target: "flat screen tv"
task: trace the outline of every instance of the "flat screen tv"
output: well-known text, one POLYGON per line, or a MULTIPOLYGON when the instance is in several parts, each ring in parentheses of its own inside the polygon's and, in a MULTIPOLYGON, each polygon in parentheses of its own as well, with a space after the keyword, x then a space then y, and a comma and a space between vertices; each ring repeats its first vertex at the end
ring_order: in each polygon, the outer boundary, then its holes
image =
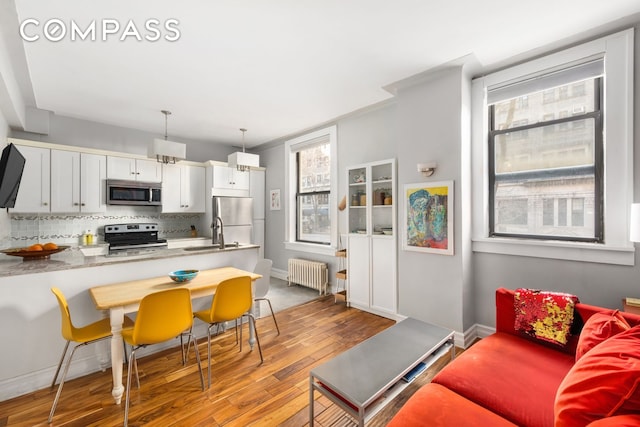
POLYGON ((22 176, 25 163, 25 158, 17 149, 14 144, 9 144, 3 149, 0 161, 0 208, 14 208, 22 176))

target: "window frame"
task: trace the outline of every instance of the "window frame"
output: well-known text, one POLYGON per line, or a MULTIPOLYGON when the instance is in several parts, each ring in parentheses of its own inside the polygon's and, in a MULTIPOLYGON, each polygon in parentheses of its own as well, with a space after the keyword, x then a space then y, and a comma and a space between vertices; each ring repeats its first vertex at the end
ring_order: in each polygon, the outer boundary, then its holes
MULTIPOLYGON (((300 152, 306 148, 308 148, 305 146, 295 152, 296 158, 296 192, 295 196, 296 206, 296 242, 323 245, 330 245, 330 242, 323 242, 308 240, 303 240, 301 237, 301 225, 297 220, 301 217, 300 213, 301 207, 301 198, 305 196, 316 196, 326 194, 329 202, 331 198, 331 189, 320 191, 304 191, 300 187, 300 181, 299 177, 300 171, 300 152)), ((316 179, 319 175, 323 179, 323 174, 316 174, 316 179)))
POLYGON ((472 80, 471 89, 471 140, 470 154, 472 166, 471 192, 472 206, 472 251, 477 252, 623 265, 635 265, 635 248, 628 238, 630 206, 633 200, 633 97, 634 29, 630 28, 610 35, 522 63, 472 80), (488 202, 489 178, 488 174, 489 158, 487 139, 488 131, 487 88, 520 79, 524 76, 582 61, 595 56, 605 56, 604 92, 602 101, 607 110, 604 116, 604 145, 607 151, 604 157, 604 198, 603 213, 605 233, 603 243, 527 239, 489 236, 488 202))
POLYGON ((535 123, 501 129, 494 129, 495 104, 487 106, 488 110, 488 155, 489 165, 488 169, 489 181, 488 189, 489 193, 488 232, 489 237, 501 237, 543 240, 549 240, 602 243, 604 239, 603 232, 604 226, 602 209, 604 201, 603 195, 604 161, 603 134, 603 105, 602 101, 604 84, 602 76, 594 79, 594 111, 548 120, 539 121, 535 123), (531 179, 566 175, 566 170, 577 171, 582 169, 587 170, 593 170, 594 182, 594 238, 582 238, 558 235, 508 233, 496 231, 495 204, 495 181, 508 179, 508 175, 526 177, 523 179, 531 179), (580 166, 563 168, 559 170, 549 169, 503 174, 502 178, 496 177, 495 168, 495 154, 496 136, 539 128, 546 129, 550 126, 579 122, 586 119, 594 119, 594 168, 580 166))
POLYGON ((338 242, 337 200, 338 182, 337 131, 337 125, 332 125, 285 141, 285 192, 284 199, 285 221, 285 249, 302 252, 306 252, 324 255, 333 255, 338 242), (318 143, 323 139, 328 140, 330 147, 330 158, 331 164, 330 168, 331 180, 329 198, 330 244, 297 241, 297 188, 298 184, 297 167, 297 152, 304 148, 318 143))

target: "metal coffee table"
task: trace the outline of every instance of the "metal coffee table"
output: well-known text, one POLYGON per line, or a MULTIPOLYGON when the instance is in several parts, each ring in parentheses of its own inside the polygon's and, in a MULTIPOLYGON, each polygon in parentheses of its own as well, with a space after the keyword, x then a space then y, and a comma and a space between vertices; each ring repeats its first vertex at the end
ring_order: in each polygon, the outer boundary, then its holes
POLYGON ((413 319, 407 318, 310 371, 310 427, 314 425, 314 394, 316 390, 325 396, 357 420, 359 426, 363 426, 409 384, 401 379, 421 362, 429 366, 449 351, 452 359, 455 353, 453 338, 454 331, 413 319))

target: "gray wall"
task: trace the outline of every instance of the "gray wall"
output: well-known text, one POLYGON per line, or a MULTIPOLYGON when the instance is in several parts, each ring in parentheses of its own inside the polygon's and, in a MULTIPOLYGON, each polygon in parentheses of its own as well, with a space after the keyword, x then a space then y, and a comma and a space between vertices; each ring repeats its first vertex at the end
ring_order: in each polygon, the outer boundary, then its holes
MULTIPOLYGON (((583 302, 620 309, 622 297, 640 295, 640 266, 631 267, 471 252, 471 213, 470 180, 471 167, 469 154, 470 86, 471 76, 464 66, 440 69, 418 83, 399 89, 393 100, 335 121, 338 128, 339 199, 346 193, 345 172, 347 166, 389 158, 397 158, 397 191, 401 192, 405 183, 447 180, 455 180, 455 255, 447 256, 404 251, 398 238, 398 277, 400 313, 456 329, 461 333, 476 324, 495 326, 495 290, 499 287, 515 288, 520 287, 540 288, 575 293, 583 302), (416 162, 437 161, 438 169, 432 178, 423 178, 416 171, 416 162)), ((287 258, 301 255, 284 249, 284 211, 267 211, 266 257, 273 259, 275 268, 286 270, 287 258)), ((267 171, 267 190, 284 187, 284 139, 267 144, 260 153, 267 171)), ((636 145, 640 145, 640 108, 636 107, 634 120, 636 145)), ((640 31, 636 23, 635 57, 640 59, 640 31)), ((346 233, 345 215, 338 213, 340 232, 346 233)), ((574 43, 602 36, 605 32, 592 32, 574 43)), ((640 85, 636 78, 635 91, 635 105, 640 106, 640 85)), ((635 199, 640 200, 640 177, 635 176, 635 199)), ((634 167, 640 166, 640 148, 635 148, 634 167)), ((334 271, 337 264, 336 259, 327 259, 334 271)), ((528 56, 545 54, 545 50, 537 50, 528 56)), ((560 42, 546 51, 565 47, 560 42)), ((623 28, 607 28, 607 33, 616 31, 623 28)), ((516 60, 528 59, 526 52, 516 60)), ((636 58, 636 76, 640 67, 636 58)))
MULTIPOLYGON (((636 297, 640 295, 640 267, 638 263, 638 252, 634 266, 620 266, 581 262, 564 261, 480 253, 474 254, 474 282, 476 322, 485 325, 495 325, 494 289, 501 286, 511 288, 526 287, 550 289, 577 294, 582 302, 614 308, 621 308, 621 299, 627 296, 636 297)), ((640 171, 640 84, 638 77, 640 73, 640 23, 635 23, 634 56, 635 75, 634 90, 634 171, 640 171)), ((634 201, 640 201, 640 174, 636 172, 634 178, 634 201)))
POLYGON ((397 138, 398 152, 398 192, 402 191, 404 184, 454 180, 454 256, 398 250, 399 310, 401 314, 432 322, 461 331, 472 325, 472 316, 467 316, 469 324, 464 324, 464 311, 471 309, 465 306, 463 298, 463 257, 461 249, 462 235, 461 194, 461 152, 462 124, 461 120, 462 98, 462 69, 457 66, 434 73, 433 77, 420 84, 399 91, 397 98, 399 130, 397 138), (438 166, 433 176, 426 178, 416 171, 416 163, 436 161, 438 166))
MULTIPOLYGON (((57 115, 49 114, 49 131, 46 135, 16 130, 12 130, 9 137, 60 144, 93 148, 147 156, 148 149, 154 138, 163 138, 164 134, 155 134, 133 129, 115 126, 57 115)), ((202 162, 210 160, 227 161, 227 156, 236 150, 230 145, 215 144, 211 142, 190 140, 169 135, 168 139, 177 142, 182 142, 186 144, 187 160, 202 162)))

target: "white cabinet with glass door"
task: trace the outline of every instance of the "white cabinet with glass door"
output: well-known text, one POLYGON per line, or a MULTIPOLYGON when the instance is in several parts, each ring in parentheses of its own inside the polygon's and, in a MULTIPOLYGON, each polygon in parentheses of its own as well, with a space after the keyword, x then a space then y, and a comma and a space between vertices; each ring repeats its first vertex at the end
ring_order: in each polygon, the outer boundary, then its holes
POLYGON ((349 273, 347 297, 350 305, 377 314, 393 318, 397 311, 397 288, 396 255, 397 251, 396 228, 395 159, 391 159, 358 165, 347 168, 348 198, 347 202, 348 246, 348 269, 349 273))
POLYGON ((38 213, 50 212, 50 149, 36 147, 16 145, 17 149, 25 158, 25 164, 15 205, 12 212, 38 213))
POLYGON ((72 151, 58 150, 51 150, 51 212, 77 213, 82 212, 106 212, 105 196, 106 188, 105 182, 106 176, 106 156, 72 151))

